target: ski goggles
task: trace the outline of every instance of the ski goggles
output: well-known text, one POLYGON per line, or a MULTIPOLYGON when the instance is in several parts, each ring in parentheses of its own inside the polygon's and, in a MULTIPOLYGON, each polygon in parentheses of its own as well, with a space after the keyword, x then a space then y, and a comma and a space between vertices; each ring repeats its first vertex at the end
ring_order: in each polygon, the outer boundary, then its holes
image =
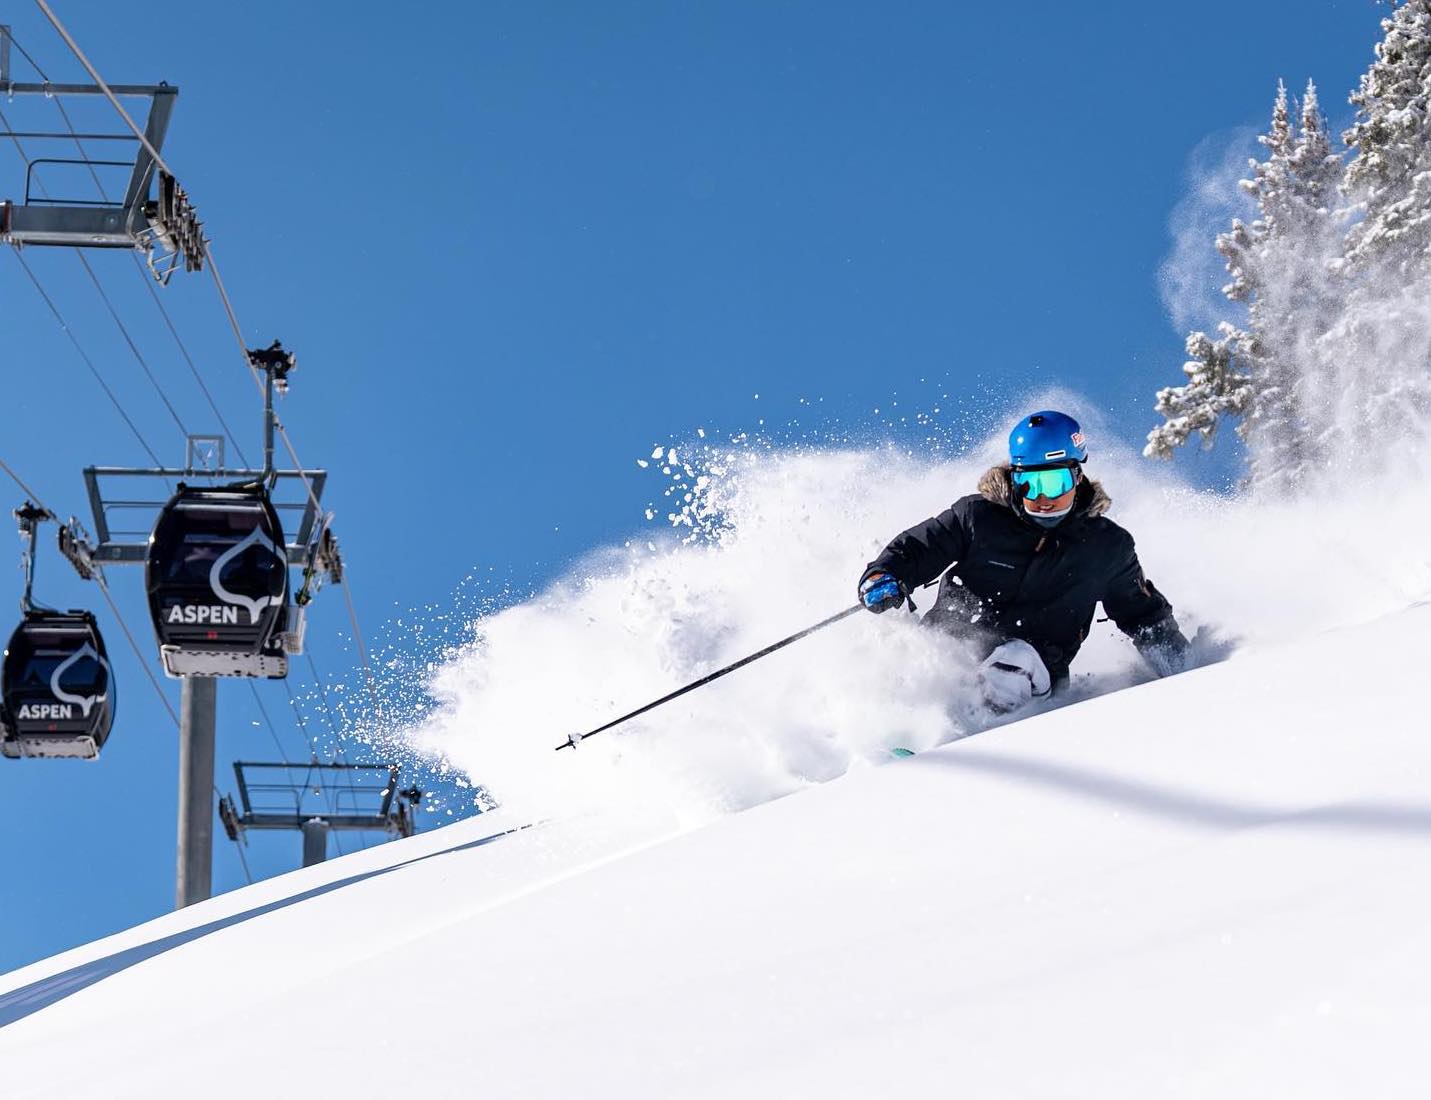
POLYGON ((1034 500, 1042 497, 1053 499, 1063 496, 1074 488, 1076 482, 1074 468, 1064 466, 1053 468, 1012 471, 1011 475, 1014 486, 1024 499, 1034 500))

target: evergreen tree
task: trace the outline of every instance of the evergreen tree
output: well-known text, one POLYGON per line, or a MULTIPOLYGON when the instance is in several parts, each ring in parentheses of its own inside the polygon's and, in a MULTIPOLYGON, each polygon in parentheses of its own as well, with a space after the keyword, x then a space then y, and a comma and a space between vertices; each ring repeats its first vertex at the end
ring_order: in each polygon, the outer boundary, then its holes
POLYGON ((1174 449, 1196 434, 1209 446, 1223 417, 1245 417, 1251 407, 1253 390, 1251 377, 1236 366, 1248 357, 1249 335, 1224 322, 1220 327, 1221 338, 1215 341, 1202 331, 1191 332, 1186 341, 1187 361, 1182 368, 1189 380, 1183 385, 1159 390, 1155 407, 1166 421, 1150 433, 1144 454, 1150 457, 1171 458, 1174 449))
POLYGON ((1229 297, 1248 303, 1248 328, 1253 335, 1245 367, 1254 379, 1252 406, 1241 433, 1248 444, 1250 480, 1257 488, 1282 490, 1305 479, 1305 456, 1318 419, 1310 395, 1320 392, 1326 351, 1321 341, 1336 315, 1345 290, 1330 261, 1340 253, 1342 225, 1338 210, 1344 163, 1334 151, 1313 81, 1308 81, 1293 136, 1285 88, 1280 84, 1267 160, 1254 175, 1251 188, 1261 214, 1253 234, 1232 233, 1219 238, 1219 247, 1231 269, 1253 273, 1243 286, 1230 288, 1229 297))
POLYGON ((1356 154, 1346 174, 1346 188, 1366 214, 1347 236, 1346 263, 1355 272, 1375 266, 1390 267, 1405 275, 1426 268, 1431 248, 1431 144, 1427 140, 1428 97, 1431 93, 1431 0, 1405 0, 1382 24, 1384 39, 1375 47, 1376 60, 1361 79, 1359 87, 1349 100, 1358 109, 1355 123, 1342 137, 1356 154))
POLYGON ((1303 374, 1316 360, 1316 343, 1330 314, 1325 304, 1336 295, 1326 258, 1337 251, 1339 228, 1335 214, 1343 164, 1332 149, 1313 83, 1309 81, 1296 125, 1285 86, 1279 81, 1269 132, 1258 139, 1266 151, 1266 159, 1250 161, 1251 177, 1238 185, 1257 205, 1258 217, 1249 224, 1238 219, 1215 240, 1232 280, 1222 289, 1227 299, 1247 306, 1246 330, 1223 322, 1218 340, 1196 331, 1188 337, 1187 384, 1159 391, 1156 408, 1166 421, 1149 435, 1145 455, 1165 458, 1195 433, 1209 444, 1221 417, 1237 418, 1237 433, 1248 443, 1253 485, 1269 487, 1298 478, 1307 428, 1301 407, 1303 374))
POLYGON ((1357 109, 1355 122, 1342 137, 1356 152, 1346 171, 1344 188, 1356 221, 1346 235, 1339 267, 1347 278, 1339 318, 1323 342, 1322 360, 1328 366, 1319 380, 1315 403, 1320 450, 1373 469, 1383 457, 1379 443, 1392 438, 1402 440, 1401 453, 1406 451, 1406 425, 1431 414, 1431 208, 1431 16, 1431 0, 1404 0, 1381 24, 1384 38, 1376 47, 1374 61, 1349 99, 1357 109))

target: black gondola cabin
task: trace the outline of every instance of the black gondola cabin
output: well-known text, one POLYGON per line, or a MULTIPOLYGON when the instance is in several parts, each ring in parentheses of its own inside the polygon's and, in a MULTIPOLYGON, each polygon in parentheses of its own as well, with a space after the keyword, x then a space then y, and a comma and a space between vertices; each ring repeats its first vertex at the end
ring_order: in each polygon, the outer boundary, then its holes
POLYGON ((8 642, 0 674, 3 685, 3 706, 0 710, 0 753, 8 757, 48 757, 95 758, 112 728, 114 709, 113 682, 104 644, 91 612, 36 610, 27 612, 8 642))
POLYGON ((146 562, 146 583, 151 613, 168 675, 229 676, 280 678, 287 675, 287 653, 301 651, 301 609, 288 606, 288 564, 281 524, 267 492, 260 487, 198 488, 181 486, 162 511, 151 534, 146 562))

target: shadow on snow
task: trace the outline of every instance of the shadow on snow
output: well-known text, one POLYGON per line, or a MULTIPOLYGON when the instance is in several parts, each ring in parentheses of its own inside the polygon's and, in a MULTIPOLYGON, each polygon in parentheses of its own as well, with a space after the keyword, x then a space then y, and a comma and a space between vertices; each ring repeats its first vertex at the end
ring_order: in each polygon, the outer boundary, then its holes
POLYGON ((435 857, 477 848, 530 827, 522 826, 392 865, 340 879, 306 891, 188 929, 93 960, 59 974, 44 978, 0 996, 0 1028, 8 1026, 58 1002, 77 992, 149 959, 218 931, 435 857))
POLYGON ((1092 800, 1114 803, 1131 811, 1204 828, 1239 829, 1278 826, 1350 829, 1409 835, 1431 834, 1431 804, 1345 803, 1294 809, 1263 807, 1216 799, 1188 791, 1125 779, 1085 769, 1028 759, 1015 760, 970 749, 951 753, 920 754, 909 763, 994 775, 1051 788, 1092 800))

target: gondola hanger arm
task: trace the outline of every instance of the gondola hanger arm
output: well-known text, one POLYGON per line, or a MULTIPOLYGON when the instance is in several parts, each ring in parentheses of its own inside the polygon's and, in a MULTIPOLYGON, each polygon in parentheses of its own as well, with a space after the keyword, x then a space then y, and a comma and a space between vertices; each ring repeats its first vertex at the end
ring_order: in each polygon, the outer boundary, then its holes
POLYGON ((14 510, 13 514, 17 522, 23 543, 22 562, 25 584, 21 600, 21 612, 27 616, 38 607, 33 600, 33 587, 35 567, 35 537, 40 523, 57 518, 47 509, 26 499, 24 504, 14 510))

